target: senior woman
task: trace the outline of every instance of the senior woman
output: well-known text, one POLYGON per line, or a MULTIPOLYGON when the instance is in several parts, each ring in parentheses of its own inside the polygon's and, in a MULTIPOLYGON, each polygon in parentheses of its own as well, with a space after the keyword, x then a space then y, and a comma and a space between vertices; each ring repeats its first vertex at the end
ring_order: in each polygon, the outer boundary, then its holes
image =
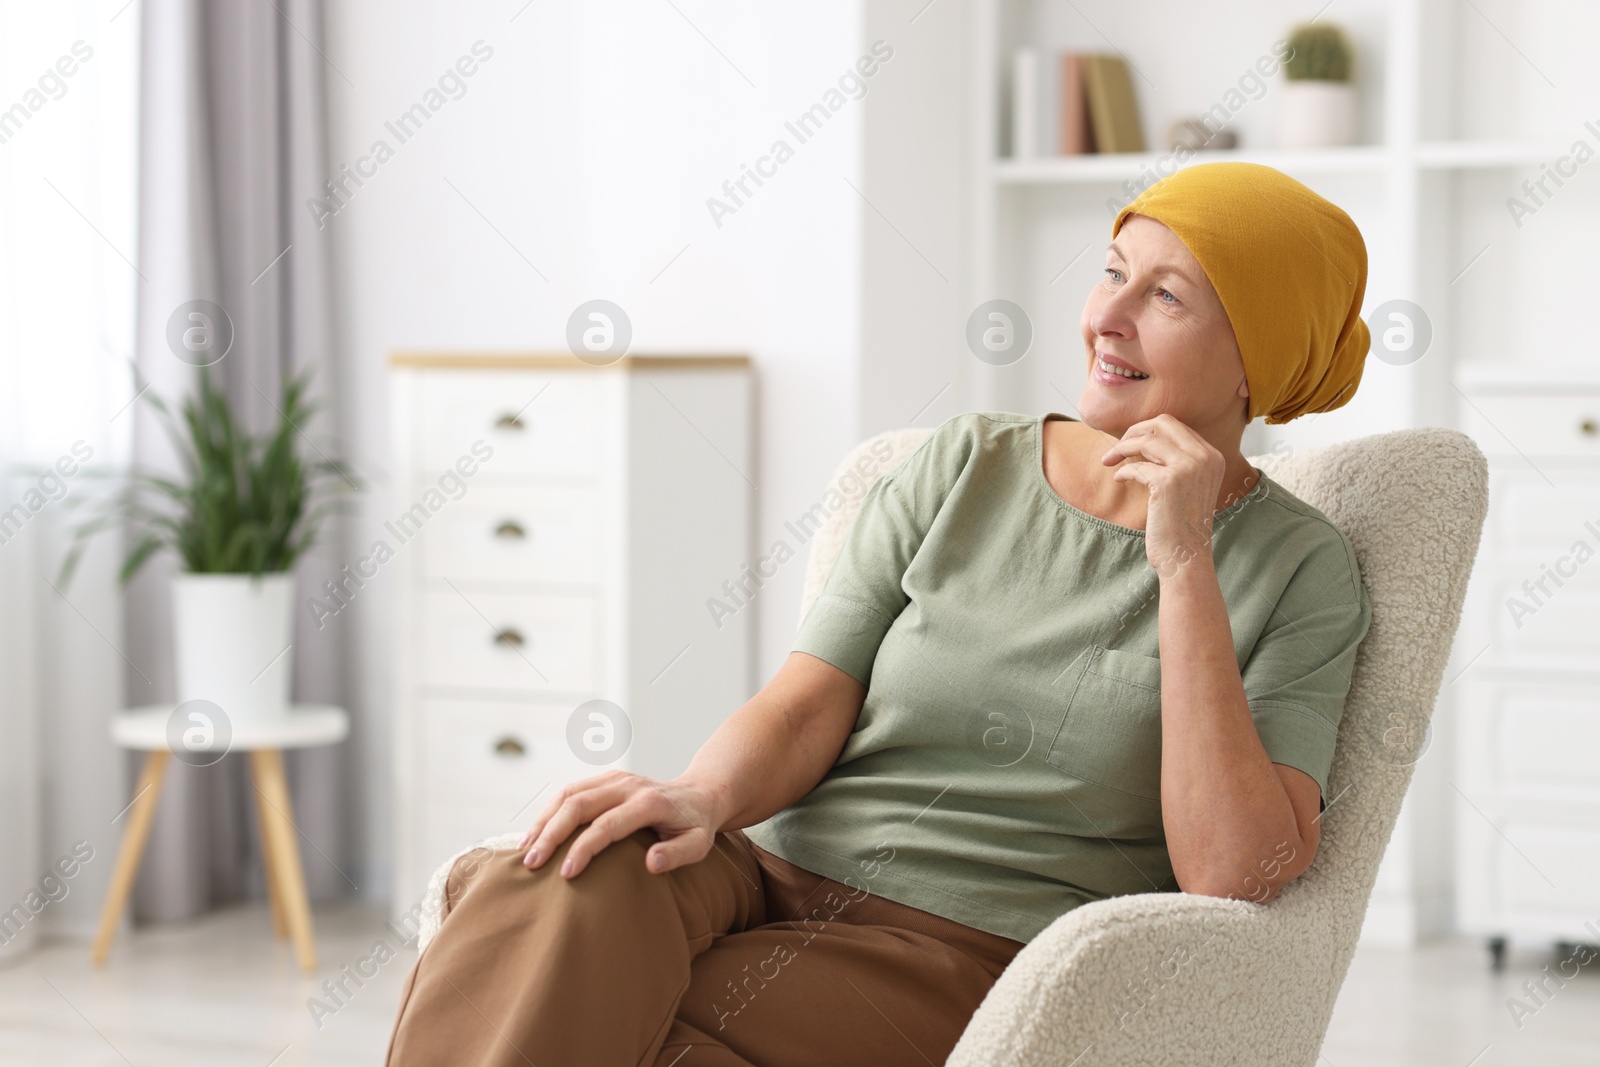
POLYGON ((1370 338, 1359 314, 1366 281, 1366 246, 1346 213, 1277 170, 1238 162, 1190 166, 1153 185, 1115 217, 1103 278, 1090 292, 1079 321, 1088 380, 1075 418, 987 412, 954 416, 867 493, 841 553, 777 675, 713 734, 678 778, 657 781, 616 770, 561 789, 514 850, 468 854, 447 879, 445 921, 407 980, 389 1063, 755 1066, 942 1062, 1011 957, 1063 912, 1127 892, 1176 891, 1266 901, 1311 864, 1349 671, 1371 613, 1349 543, 1325 517, 1252 466, 1240 451, 1242 430, 1257 415, 1274 424, 1344 405, 1357 385, 1370 338))

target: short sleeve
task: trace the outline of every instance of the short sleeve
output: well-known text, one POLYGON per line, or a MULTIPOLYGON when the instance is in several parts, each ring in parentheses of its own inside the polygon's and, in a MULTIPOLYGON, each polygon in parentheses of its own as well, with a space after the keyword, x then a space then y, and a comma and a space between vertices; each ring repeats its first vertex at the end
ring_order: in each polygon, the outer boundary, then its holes
POLYGON ((1337 576, 1297 575, 1274 611, 1269 628, 1258 641, 1242 672, 1244 689, 1259 736, 1271 761, 1297 768, 1317 780, 1326 805, 1328 775, 1358 647, 1370 627, 1370 602, 1354 571, 1353 558, 1349 569, 1337 576))
POLYGON ((791 649, 822 658, 867 685, 879 647, 890 627, 909 601, 901 580, 922 545, 970 450, 963 446, 959 416, 938 427, 910 457, 869 487, 821 592, 804 617, 791 649))

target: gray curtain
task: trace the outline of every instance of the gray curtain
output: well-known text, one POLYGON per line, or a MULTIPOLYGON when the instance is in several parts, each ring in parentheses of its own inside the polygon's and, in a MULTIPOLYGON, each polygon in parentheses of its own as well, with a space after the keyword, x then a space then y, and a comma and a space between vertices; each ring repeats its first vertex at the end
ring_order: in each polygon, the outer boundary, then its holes
MULTIPOLYGON (((170 403, 195 386, 196 370, 166 343, 166 322, 180 304, 199 298, 220 304, 232 321, 235 341, 212 371, 242 420, 257 434, 274 427, 284 377, 310 367, 321 410, 301 441, 310 455, 343 456, 335 402, 340 369, 329 348, 331 299, 327 246, 303 205, 326 180, 326 88, 321 0, 144 0, 141 36, 140 175, 140 292, 137 359, 141 372, 170 403)), ((143 920, 169 920, 264 895, 254 799, 245 754, 237 753, 202 769, 172 761, 135 895, 135 916, 143 920)), ((286 754, 303 864, 312 901, 326 901, 357 889, 348 857, 348 743, 286 754)), ((346 665, 340 628, 307 626, 306 599, 337 571, 345 556, 345 534, 337 519, 325 525, 321 545, 298 569, 294 656, 294 699, 345 705, 346 665)), ((129 705, 160 703, 174 699, 169 581, 175 561, 161 559, 130 586, 126 601, 129 705)), ((172 470, 173 460, 157 424, 142 401, 135 406, 134 461, 172 470)))

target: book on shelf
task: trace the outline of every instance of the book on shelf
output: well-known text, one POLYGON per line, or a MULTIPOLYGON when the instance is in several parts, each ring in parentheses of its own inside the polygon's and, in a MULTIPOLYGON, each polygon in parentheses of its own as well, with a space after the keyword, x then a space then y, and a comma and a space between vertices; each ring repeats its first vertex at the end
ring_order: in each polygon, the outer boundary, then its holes
POLYGON ((1146 146, 1129 68, 1125 60, 1119 55, 1098 54, 1083 56, 1083 94, 1089 111, 1097 152, 1143 152, 1146 146))
POLYGON ((1085 93, 1084 57, 1081 53, 1065 52, 1060 55, 1060 73, 1059 154, 1068 155, 1087 154, 1097 151, 1085 93))
POLYGON ((1047 88, 1042 82, 1041 55, 1038 49, 1026 47, 1015 50, 1012 63, 1010 126, 1010 153, 1013 158, 1030 158, 1055 153, 1046 147, 1042 110, 1048 99, 1047 88))
POLYGON ((1145 141, 1128 66, 1119 55, 1052 51, 1031 47, 1018 48, 1013 55, 1011 95, 1011 155, 1015 158, 1032 158, 1105 152, 1144 152, 1145 141))

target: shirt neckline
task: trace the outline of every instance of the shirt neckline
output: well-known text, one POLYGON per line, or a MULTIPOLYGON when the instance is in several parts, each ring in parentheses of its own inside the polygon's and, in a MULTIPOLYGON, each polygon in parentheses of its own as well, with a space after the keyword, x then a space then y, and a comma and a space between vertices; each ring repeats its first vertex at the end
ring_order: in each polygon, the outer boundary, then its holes
MULTIPOLYGON (((1121 525, 1079 509, 1065 500, 1049 483, 1044 470, 1043 439, 1043 424, 1054 416, 1065 421, 1081 422, 1081 419, 1050 411, 1033 420, 1033 467, 1035 478, 1045 495, 1067 513, 1091 524, 1140 539, 1145 538, 1145 531, 1121 525)), ((1213 527, 1218 519, 1225 519, 1265 493, 1265 488, 1268 480, 1265 472, 1251 465, 1258 476, 1252 489, 1237 501, 1213 515, 1213 527)))

